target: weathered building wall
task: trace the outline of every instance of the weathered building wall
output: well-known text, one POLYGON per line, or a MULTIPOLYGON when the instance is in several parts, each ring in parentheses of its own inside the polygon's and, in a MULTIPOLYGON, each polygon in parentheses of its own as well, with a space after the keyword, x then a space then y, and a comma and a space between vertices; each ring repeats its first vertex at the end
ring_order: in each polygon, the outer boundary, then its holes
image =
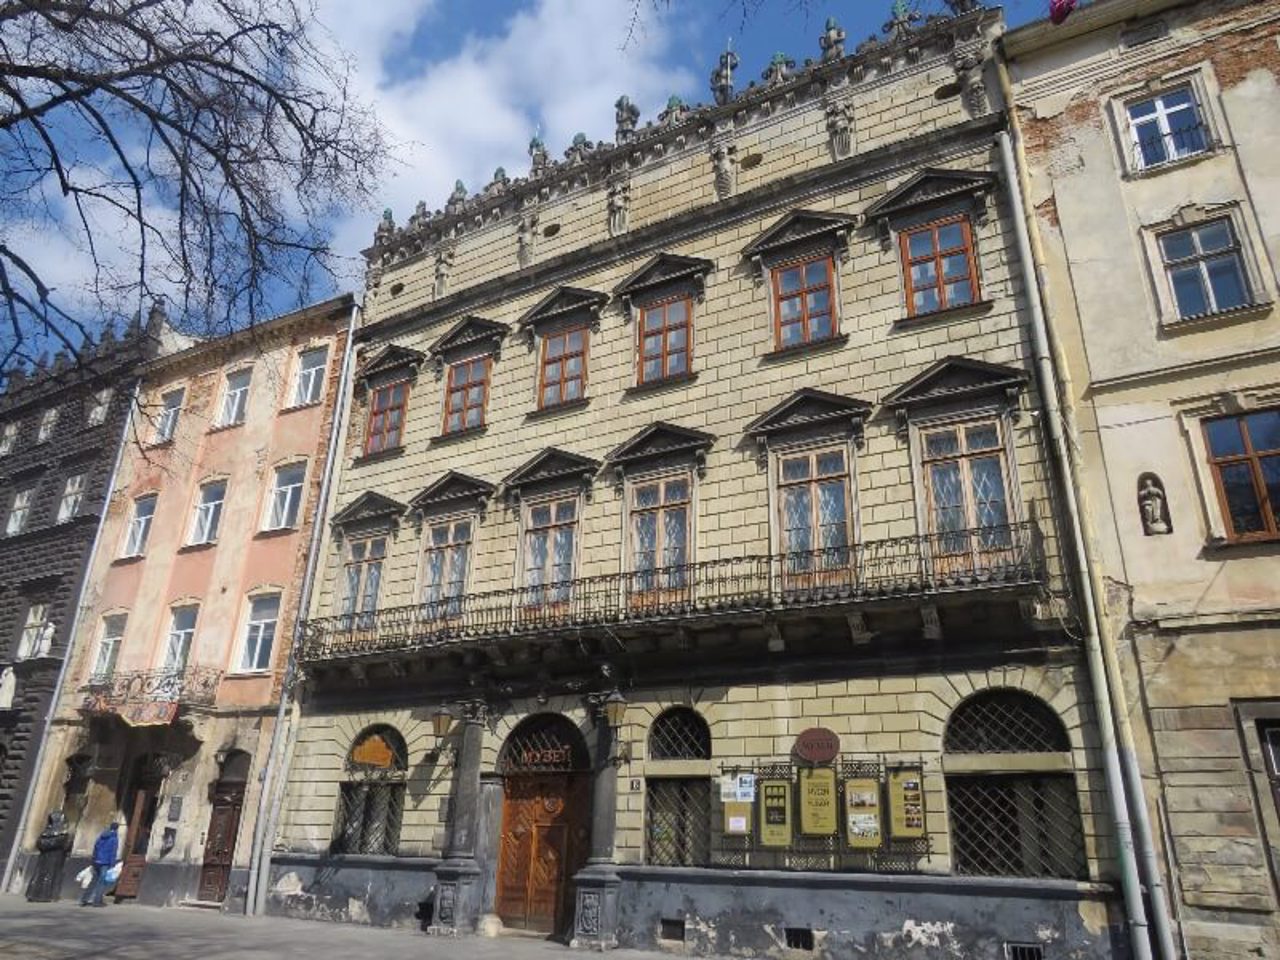
POLYGON ((1280 189, 1275 162, 1280 126, 1274 106, 1280 75, 1280 3, 1095 3, 1062 34, 1031 27, 1006 37, 1040 233, 1044 240, 1047 305, 1073 377, 1085 483, 1097 549, 1112 585, 1109 621, 1124 658, 1129 700, 1157 832, 1168 831, 1173 845, 1164 851, 1186 946, 1193 957, 1264 956, 1280 949, 1277 923, 1275 760, 1264 756, 1262 736, 1280 712, 1277 648, 1280 625, 1274 536, 1236 537, 1207 449, 1203 424, 1211 418, 1275 410, 1280 398, 1280 311, 1276 311, 1280 189), (1247 305, 1185 320, 1180 316, 1159 246, 1161 236, 1229 217, 1249 291, 1247 305), (1177 88, 1192 90, 1206 146, 1175 162, 1144 166, 1134 154, 1128 106, 1177 88), (1144 524, 1139 482, 1147 473, 1159 478, 1168 523, 1144 524))

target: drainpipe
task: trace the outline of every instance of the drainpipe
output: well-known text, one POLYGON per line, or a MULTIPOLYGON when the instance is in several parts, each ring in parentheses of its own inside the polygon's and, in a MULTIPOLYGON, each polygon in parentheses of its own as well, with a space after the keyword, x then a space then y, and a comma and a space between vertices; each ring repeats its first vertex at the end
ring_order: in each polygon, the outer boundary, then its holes
POLYGON ((20 812, 12 845, 5 863, 0 889, 7 892, 39 788, 41 774, 54 720, 70 668, 74 643, 83 618, 83 599, 100 545, 111 496, 114 490, 125 444, 141 390, 142 378, 139 374, 134 384, 127 414, 124 419, 112 469, 105 491, 92 545, 82 573, 80 588, 77 593, 75 610, 68 634, 64 656, 46 714, 41 736, 31 771, 30 785, 20 812))
POLYGON ((264 903, 275 833, 282 801, 287 764, 280 761, 291 756, 298 713, 296 701, 291 704, 290 692, 298 676, 297 658, 303 635, 303 625, 310 603, 319 556, 331 485, 338 461, 338 447, 341 437, 354 353, 354 335, 360 310, 358 303, 351 309, 328 441, 325 467, 313 520, 308 556, 300 591, 291 647, 282 680, 280 697, 259 799, 250 858, 245 910, 249 916, 260 913, 264 903), (288 738, 283 736, 288 727, 288 738))
MULTIPOLYGON (((1153 960, 1136 861, 1126 793, 1115 737, 1115 726, 1107 674, 1096 625, 1098 621, 1092 586, 1086 575, 1081 590, 1086 616, 1086 659, 1098 718, 1108 796, 1115 828, 1122 887, 1134 960, 1153 960)), ((1062 476, 1073 549, 1084 570, 1087 562, 1074 486, 1069 480, 1070 472, 1058 393, 1035 276, 1009 133, 1002 131, 995 137, 1001 156, 1009 202, 1012 206, 1020 269, 1031 316, 1032 343, 1039 387, 1053 455, 1062 476)))
MULTIPOLYGON (((1142 772, 1138 762, 1133 731, 1125 701, 1123 675, 1105 608, 1107 595, 1099 564, 1091 549, 1078 556, 1095 606, 1096 625, 1110 688, 1122 767, 1135 828, 1138 853, 1147 887, 1156 939, 1162 960, 1176 960, 1187 953, 1177 950, 1164 873, 1157 856, 1142 772)), ((1015 101, 1006 62, 997 60, 1000 87, 1008 110, 1018 162, 1013 168, 1017 173, 1021 198, 1032 196, 1018 113, 1011 108, 1015 101)), ((1097 540, 1092 524, 1086 488, 1077 458, 1069 455, 1071 447, 1063 453, 1070 477, 1069 496, 1075 505, 1074 521, 1083 527, 1079 536, 1086 548, 1097 540)), ((1076 420, 1070 370, 1060 347, 1042 313, 1040 322, 1044 325, 1061 391, 1061 401, 1074 441, 1076 420)), ((1018 222, 1027 233, 1040 292, 1048 290, 1043 247, 1036 220, 1027 214, 1024 206, 1018 222)), ((1036 308, 1041 307, 1039 296, 1032 298, 1036 308)))

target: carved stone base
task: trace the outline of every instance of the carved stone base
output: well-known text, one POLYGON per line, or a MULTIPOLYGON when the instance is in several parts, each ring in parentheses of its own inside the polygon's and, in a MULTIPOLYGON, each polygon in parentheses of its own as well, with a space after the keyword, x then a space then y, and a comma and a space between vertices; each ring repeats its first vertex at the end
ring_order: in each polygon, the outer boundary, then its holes
POLYGON ((453 936, 475 933, 480 911, 479 897, 481 870, 474 860, 470 859, 445 860, 436 870, 437 882, 435 901, 431 925, 427 929, 427 934, 435 936, 453 936))
POLYGON ((621 880, 613 864, 592 864, 577 873, 574 878, 576 892, 573 934, 568 945, 572 948, 605 950, 617 947, 618 905, 621 880))

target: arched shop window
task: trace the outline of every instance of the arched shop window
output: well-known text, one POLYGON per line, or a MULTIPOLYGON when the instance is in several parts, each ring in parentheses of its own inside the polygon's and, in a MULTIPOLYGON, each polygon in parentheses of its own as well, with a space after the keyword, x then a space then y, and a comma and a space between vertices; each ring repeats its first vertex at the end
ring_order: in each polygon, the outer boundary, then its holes
POLYGON ((711 757, 711 739, 708 724, 696 711, 685 707, 673 707, 657 717, 650 727, 648 758, 651 770, 659 774, 646 776, 646 862, 653 865, 682 866, 706 866, 710 861, 711 783, 708 770, 678 770, 673 762, 670 775, 660 775, 667 761, 709 761, 711 757))
POLYGON ((1000 689, 978 693, 960 704, 951 715, 944 738, 944 764, 955 873, 963 875, 1086 878, 1087 870, 1082 827, 1069 738, 1061 720, 1046 702, 1018 690, 1000 689))
POLYGON ((347 780, 341 786, 332 847, 334 854, 397 854, 405 795, 407 772, 407 749, 403 737, 391 726, 377 725, 367 729, 356 740, 348 756, 346 767, 347 780))

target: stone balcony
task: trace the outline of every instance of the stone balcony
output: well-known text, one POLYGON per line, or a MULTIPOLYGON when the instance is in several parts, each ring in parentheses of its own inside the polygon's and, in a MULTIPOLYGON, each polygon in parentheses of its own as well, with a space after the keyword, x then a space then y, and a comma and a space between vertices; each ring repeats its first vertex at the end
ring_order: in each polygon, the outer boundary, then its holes
POLYGON ((211 666, 192 666, 181 670, 157 670, 114 673, 107 677, 93 677, 84 687, 85 696, 80 708, 82 712, 92 715, 117 715, 134 725, 172 722, 181 708, 212 708, 223 672, 211 666))

